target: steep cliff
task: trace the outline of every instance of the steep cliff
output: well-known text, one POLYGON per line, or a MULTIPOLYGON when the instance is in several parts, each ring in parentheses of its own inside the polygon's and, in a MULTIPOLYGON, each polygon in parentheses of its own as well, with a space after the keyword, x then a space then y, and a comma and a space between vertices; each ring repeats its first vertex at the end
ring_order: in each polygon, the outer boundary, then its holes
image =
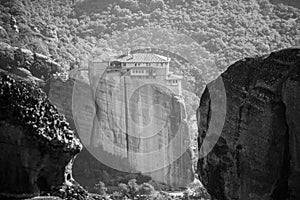
POLYGON ((150 180, 146 177, 139 175, 139 173, 150 177, 158 182, 166 184, 173 187, 186 187, 193 179, 192 160, 190 151, 187 147, 189 143, 188 127, 185 121, 185 114, 184 105, 177 100, 172 94, 157 87, 146 86, 140 90, 138 82, 126 84, 127 88, 128 108, 125 108, 124 100, 125 88, 120 81, 119 75, 113 75, 107 79, 110 81, 100 81, 95 89, 94 95, 87 79, 87 74, 83 72, 79 79, 71 79, 65 83, 58 80, 51 81, 49 93, 49 97, 62 113, 65 113, 70 122, 76 129, 84 145, 89 151, 84 151, 84 155, 79 155, 75 162, 74 171, 75 176, 79 182, 90 185, 90 182, 103 181, 107 184, 112 185, 130 178, 136 178, 142 180, 150 180), (155 156, 147 157, 148 151, 150 154, 157 149, 155 156), (145 129, 143 126, 150 122, 154 122, 145 129), (149 136, 148 140, 143 140, 145 136, 149 136), (126 137, 126 126, 129 134, 126 137), (167 143, 172 143, 169 146, 165 147, 167 143), (128 110, 127 116, 131 118, 124 117, 128 110), (134 123, 140 123, 137 127, 134 123), (142 106, 143 102, 148 102, 142 106), (156 110, 148 110, 152 108, 156 110))
POLYGON ((282 200, 286 199, 293 200, 300 199, 300 157, 300 110, 300 62, 299 49, 288 49, 273 53, 266 57, 248 58, 232 65, 216 80, 210 83, 202 96, 198 111, 199 143, 200 154, 203 149, 204 139, 213 135, 218 135, 212 127, 217 120, 222 120, 222 116, 212 121, 212 115, 220 113, 221 104, 211 105, 211 94, 218 92, 219 87, 214 87, 218 81, 223 80, 227 98, 225 122, 218 141, 212 150, 206 157, 199 159, 197 170, 203 183, 214 198, 220 200, 231 200, 235 199, 248 200, 265 199, 282 200))
MULTIPOLYGON (((109 167, 100 162, 84 147, 80 154, 76 158, 74 162, 73 169, 73 175, 76 180, 81 184, 88 188, 93 188, 94 185, 100 181, 104 182, 108 186, 114 185, 115 186, 122 182, 128 182, 128 180, 135 178, 140 183, 149 180, 149 178, 141 175, 142 174, 132 174, 116 170, 109 167)), ((93 101, 90 97, 91 93, 91 89, 88 82, 80 78, 76 81, 76 79, 72 78, 65 82, 64 82, 59 79, 54 79, 50 80, 48 85, 49 91, 48 95, 52 103, 56 106, 59 111, 65 115, 73 130, 76 130, 75 122, 73 118, 72 107, 73 91, 76 83, 76 88, 82 92, 77 96, 77 100, 84 102, 88 105, 92 105, 93 101)), ((86 122, 91 123, 88 119, 84 118, 86 122)))
POLYGON ((193 180, 193 176, 191 152, 188 147, 190 140, 184 104, 176 95, 164 86, 159 84, 157 80, 153 79, 135 79, 128 76, 123 76, 117 71, 116 73, 107 73, 105 79, 100 80, 95 92, 96 110, 96 116, 97 120, 94 125, 92 134, 85 134, 89 140, 83 140, 83 143, 88 145, 91 149, 95 157, 104 161, 108 165, 119 170, 129 172, 140 172, 151 177, 155 181, 169 185, 173 187, 186 187, 193 180), (100 154, 101 151, 106 153, 100 154))
POLYGON ((0 198, 3 199, 9 197, 13 199, 31 197, 46 192, 51 192, 52 188, 61 186, 64 183, 71 183, 73 179, 71 170, 74 157, 81 150, 82 146, 80 142, 71 130, 65 119, 49 101, 43 92, 29 81, 1 70, 0 77, 0 141, 1 145, 0 152, 0 198))

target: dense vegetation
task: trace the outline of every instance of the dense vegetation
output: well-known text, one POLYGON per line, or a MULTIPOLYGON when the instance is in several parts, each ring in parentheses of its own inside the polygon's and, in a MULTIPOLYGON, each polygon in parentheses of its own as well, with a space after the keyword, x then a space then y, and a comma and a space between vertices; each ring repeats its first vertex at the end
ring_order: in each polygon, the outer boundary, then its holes
POLYGON ((91 200, 105 199, 106 200, 145 200, 186 200, 201 199, 206 200, 210 199, 210 195, 207 192, 202 186, 202 184, 196 183, 192 183, 188 189, 184 191, 181 195, 169 194, 165 192, 161 191, 156 191, 152 185, 148 183, 144 183, 139 185, 135 179, 130 179, 127 184, 123 183, 120 183, 116 191, 108 191, 103 182, 99 182, 99 183, 95 185, 93 192, 95 192, 90 194, 91 200))
POLYGON ((201 90, 202 81, 210 80, 218 74, 213 67, 223 70, 231 63, 243 57, 266 53, 279 49, 299 45, 300 41, 300 13, 299 9, 281 4, 274 5, 267 0, 238 1, 202 0, 193 1, 189 0, 116 0, 112 1, 108 0, 72 0, 61 1, 35 0, 31 1, 27 0, 1 0, 0 11, 0 34, 1 40, 12 45, 31 49, 32 51, 48 55, 65 65, 73 67, 86 66, 89 56, 96 55, 102 58, 126 52, 130 46, 132 51, 138 48, 151 47, 155 49, 168 49, 179 56, 174 60, 178 61, 180 68, 186 75, 193 87, 188 89, 199 94, 201 90), (187 69, 180 56, 193 61, 194 66, 187 69), (193 42, 180 42, 181 33, 193 39, 193 42), (160 30, 151 36, 142 28, 160 30))

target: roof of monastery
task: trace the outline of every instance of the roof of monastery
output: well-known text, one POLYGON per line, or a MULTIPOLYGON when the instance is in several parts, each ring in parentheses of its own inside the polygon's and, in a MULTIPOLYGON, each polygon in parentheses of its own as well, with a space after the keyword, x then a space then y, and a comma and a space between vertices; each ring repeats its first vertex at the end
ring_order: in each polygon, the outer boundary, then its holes
POLYGON ((157 54, 149 53, 134 53, 136 54, 131 54, 122 56, 117 59, 117 61, 121 62, 130 63, 154 63, 169 62, 170 60, 171 59, 157 54))

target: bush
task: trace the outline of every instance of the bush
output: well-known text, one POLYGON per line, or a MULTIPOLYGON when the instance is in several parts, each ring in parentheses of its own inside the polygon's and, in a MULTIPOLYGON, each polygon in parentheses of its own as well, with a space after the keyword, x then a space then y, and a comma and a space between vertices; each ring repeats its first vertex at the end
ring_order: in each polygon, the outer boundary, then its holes
POLYGON ((147 183, 143 183, 143 184, 139 186, 138 194, 142 196, 150 196, 154 193, 155 189, 154 188, 151 184, 147 183))
POLYGON ((66 184, 63 185, 59 187, 54 188, 52 192, 52 193, 54 196, 58 196, 65 200, 87 200, 88 198, 88 192, 81 186, 77 183, 75 181, 72 185, 66 184))
POLYGON ((153 186, 152 185, 148 183, 144 183, 140 185, 139 186, 136 182, 136 179, 132 179, 128 181, 128 184, 120 183, 119 186, 119 191, 112 194, 112 198, 116 200, 130 199, 134 200, 135 199, 144 200, 148 200, 153 199, 152 197, 155 191, 153 186))
POLYGON ((107 193, 107 188, 106 188, 104 183, 100 181, 98 181, 100 182, 96 184, 95 183, 94 190, 97 194, 103 195, 107 195, 106 191, 107 193))

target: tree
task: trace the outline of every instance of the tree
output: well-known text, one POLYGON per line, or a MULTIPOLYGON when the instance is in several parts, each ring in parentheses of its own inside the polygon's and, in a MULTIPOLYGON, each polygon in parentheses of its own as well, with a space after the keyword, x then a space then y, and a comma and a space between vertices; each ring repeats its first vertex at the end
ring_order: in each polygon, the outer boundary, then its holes
POLYGON ((107 193, 107 188, 106 188, 104 183, 100 181, 98 182, 100 183, 95 184, 94 187, 94 191, 99 194, 104 196, 107 195, 106 191, 107 193))
POLYGON ((163 10, 165 6, 164 1, 162 0, 151 0, 150 2, 150 6, 151 10, 154 10, 159 8, 159 9, 163 10))
POLYGON ((131 179, 133 180, 129 180, 128 185, 128 189, 129 189, 128 193, 129 197, 133 199, 137 196, 139 188, 138 183, 137 185, 136 179, 131 179))
POLYGON ((141 200, 142 199, 146 199, 144 200, 148 199, 146 200, 150 199, 153 194, 154 194, 155 190, 153 186, 151 184, 147 183, 143 183, 143 184, 139 186, 138 193, 138 194, 141 200))

